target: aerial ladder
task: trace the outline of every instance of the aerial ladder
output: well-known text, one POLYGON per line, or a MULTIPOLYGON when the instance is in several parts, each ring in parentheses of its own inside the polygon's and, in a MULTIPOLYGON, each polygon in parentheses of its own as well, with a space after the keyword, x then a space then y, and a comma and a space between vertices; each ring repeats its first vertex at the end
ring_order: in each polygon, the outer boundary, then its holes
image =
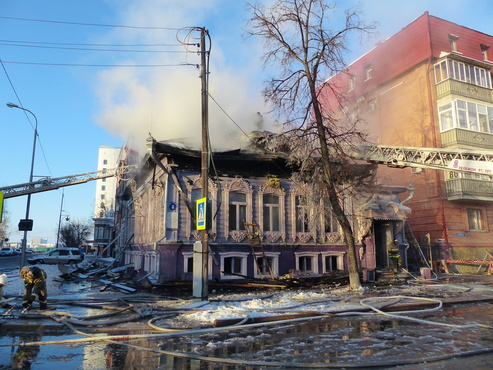
POLYGON ((430 148, 408 147, 376 145, 366 144, 360 144, 358 145, 349 145, 346 149, 346 154, 355 159, 360 159, 365 160, 370 163, 384 164, 390 167, 400 168, 411 167, 423 168, 472 173, 493 176, 493 151, 486 150, 482 151, 465 149, 430 148))
POLYGON ((80 174, 73 175, 55 178, 48 177, 32 182, 25 183, 4 187, 0 187, 0 192, 3 192, 5 200, 6 199, 31 194, 58 189, 62 187, 70 186, 84 183, 95 180, 117 176, 122 176, 132 171, 136 166, 124 166, 112 169, 108 169, 80 174))

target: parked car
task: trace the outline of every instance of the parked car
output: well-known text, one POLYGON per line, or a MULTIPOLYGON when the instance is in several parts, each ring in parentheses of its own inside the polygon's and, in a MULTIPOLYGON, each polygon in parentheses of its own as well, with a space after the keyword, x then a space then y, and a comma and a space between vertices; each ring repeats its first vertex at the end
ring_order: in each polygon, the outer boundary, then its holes
POLYGON ((53 250, 46 254, 37 254, 29 257, 27 260, 30 264, 74 264, 82 262, 83 258, 78 248, 59 248, 53 250))
POLYGON ((13 248, 11 247, 4 247, 0 249, 0 256, 11 256, 15 255, 15 252, 13 248))

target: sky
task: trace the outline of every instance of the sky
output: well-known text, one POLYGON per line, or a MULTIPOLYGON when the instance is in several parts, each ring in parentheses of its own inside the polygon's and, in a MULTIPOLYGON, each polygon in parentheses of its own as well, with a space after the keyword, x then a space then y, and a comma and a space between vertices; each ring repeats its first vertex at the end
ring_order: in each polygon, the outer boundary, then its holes
MULTIPOLYGON (((257 129, 268 129, 272 123, 261 93, 266 76, 261 64, 262 46, 257 40, 244 37, 247 18, 252 16, 243 0, 96 0, 72 1, 0 0, 0 145, 2 156, 0 163, 0 188, 28 182, 33 151, 34 131, 37 119, 38 138, 35 151, 34 180, 44 177, 60 177, 96 171, 98 150, 101 146, 120 147, 128 140, 145 155, 145 140, 151 135, 158 140, 176 139, 199 142, 201 136, 199 58, 196 46, 182 43, 198 44, 199 31, 188 32, 191 27, 203 27, 208 30, 211 42, 209 90, 212 99, 209 103, 212 148, 225 149, 237 143, 244 133, 257 129), (12 102, 32 112, 6 107, 6 102, 12 102), (258 112, 265 116, 264 126, 259 126, 258 112)), ((426 11, 432 15, 493 35, 493 1, 476 0, 473 7, 469 0, 362 0, 340 0, 337 4, 340 11, 358 5, 367 21, 378 23, 378 34, 369 39, 353 40, 346 61, 350 62, 369 50, 380 40, 390 37, 426 11)), ((36 194, 31 197, 30 217, 34 222, 33 230, 28 233, 28 244, 34 238, 44 238, 54 244, 62 209, 62 223, 68 215, 71 220, 90 221, 93 215, 96 181, 36 194)), ((17 223, 26 216, 26 196, 6 199, 5 210, 9 221, 9 242, 21 242, 23 232, 17 232, 17 223)))

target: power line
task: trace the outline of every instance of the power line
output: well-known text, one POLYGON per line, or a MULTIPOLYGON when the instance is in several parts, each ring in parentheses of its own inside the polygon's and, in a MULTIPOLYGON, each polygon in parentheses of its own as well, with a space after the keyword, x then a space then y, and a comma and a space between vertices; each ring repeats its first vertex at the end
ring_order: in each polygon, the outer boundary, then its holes
POLYGON ((165 50, 139 50, 117 49, 109 49, 87 48, 82 48, 68 47, 56 46, 34 45, 29 45, 8 43, 0 42, 0 45, 9 46, 19 47, 36 48, 49 49, 66 50, 89 51, 119 52, 143 53, 186 53, 189 51, 183 50, 177 50, 173 51, 165 50))
POLYGON ((193 66, 197 67, 197 63, 189 63, 167 64, 150 64, 146 65, 142 64, 89 64, 65 63, 52 63, 34 62, 12 61, 2 61, 3 64, 17 64, 30 65, 53 66, 57 66, 80 67, 111 67, 134 68, 147 68, 170 67, 193 66))
POLYGON ((181 28, 156 27, 146 26, 117 25, 101 24, 90 23, 78 22, 74 22, 51 20, 47 20, 26 18, 10 17, 4 16, 0 16, 1 19, 6 19, 22 21, 47 23, 64 24, 82 26, 106 27, 117 28, 143 29, 152 30, 170 30, 177 31, 181 29, 181 28))
POLYGON ((0 40, 0 42, 12 43, 29 44, 52 45, 80 46, 89 46, 112 47, 162 47, 160 46, 169 47, 182 47, 182 43, 176 44, 164 44, 160 43, 150 44, 111 44, 89 43, 71 43, 55 42, 33 41, 9 40, 0 40))

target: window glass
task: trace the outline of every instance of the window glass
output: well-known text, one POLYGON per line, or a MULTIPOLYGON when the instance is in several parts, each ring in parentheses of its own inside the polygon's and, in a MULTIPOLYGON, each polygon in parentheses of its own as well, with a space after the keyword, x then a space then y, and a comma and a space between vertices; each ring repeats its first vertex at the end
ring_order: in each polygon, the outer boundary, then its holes
POLYGON ((469 124, 469 128, 472 130, 477 131, 479 130, 478 121, 477 117, 476 104, 469 102, 467 102, 468 118, 469 124))
POLYGON ((257 257, 257 263, 261 273, 263 274, 267 274, 270 273, 269 268, 272 269, 273 262, 273 258, 271 257, 265 257, 267 258, 261 257, 257 257))
POLYGON ((230 196, 229 213, 229 230, 245 230, 244 221, 246 218, 246 206, 247 208, 246 199, 246 194, 242 193, 235 192, 231 192, 229 196, 230 196))
POLYGON ((481 230, 484 228, 482 227, 481 210, 479 209, 467 209, 468 226, 469 230, 481 230))
POLYGON ((263 194, 263 231, 279 231, 280 229, 279 197, 273 194, 263 194))
POLYGON ((452 114, 451 103, 449 103, 439 107, 439 116, 441 128, 442 132, 450 129, 453 128, 453 119, 452 114))
POLYGON ((478 114, 479 128, 481 132, 485 132, 487 133, 489 132, 488 127, 488 122, 487 111, 486 106, 477 104, 478 112, 478 114))
POLYGON ((313 257, 309 256, 300 256, 299 259, 299 270, 302 272, 309 272, 313 271, 312 266, 312 261, 313 257))
POLYGON ((339 270, 338 269, 337 264, 338 257, 336 256, 326 256, 325 259, 325 266, 326 272, 339 270))
POLYGON ((241 257, 226 257, 224 260, 224 273, 227 274, 241 274, 242 270, 241 271, 242 259, 241 257))
POLYGON ((295 202, 296 204, 296 232, 305 232, 309 231, 309 210, 308 201, 307 197, 303 196, 296 196, 295 202))

